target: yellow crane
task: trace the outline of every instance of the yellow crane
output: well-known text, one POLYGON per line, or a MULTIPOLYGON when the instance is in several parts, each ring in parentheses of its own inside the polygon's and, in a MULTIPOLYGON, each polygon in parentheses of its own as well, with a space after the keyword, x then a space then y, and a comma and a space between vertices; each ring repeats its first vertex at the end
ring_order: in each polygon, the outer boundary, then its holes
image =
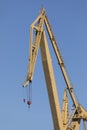
POLYGON ((74 93, 73 89, 66 71, 59 49, 54 36, 49 22, 45 11, 43 7, 39 15, 36 19, 31 25, 30 30, 30 55, 29 59, 28 72, 26 80, 24 84, 23 83, 23 87, 27 87, 28 84, 32 82, 34 71, 35 65, 39 47, 40 47, 42 60, 43 68, 46 82, 48 95, 49 99, 52 116, 53 122, 54 130, 79 130, 81 121, 82 119, 83 121, 84 130, 87 130, 86 126, 87 116, 87 112, 77 100, 74 93), (46 37, 46 35, 45 31, 46 29, 48 34, 53 48, 57 59, 63 76, 66 84, 67 85, 67 89, 64 90, 64 95, 62 109, 61 111, 59 101, 56 85, 55 80, 52 63, 50 54, 46 37), (68 98, 67 91, 68 91, 72 100, 73 106, 73 112, 71 116, 68 110, 68 98), (45 26, 45 30, 44 28, 45 26))

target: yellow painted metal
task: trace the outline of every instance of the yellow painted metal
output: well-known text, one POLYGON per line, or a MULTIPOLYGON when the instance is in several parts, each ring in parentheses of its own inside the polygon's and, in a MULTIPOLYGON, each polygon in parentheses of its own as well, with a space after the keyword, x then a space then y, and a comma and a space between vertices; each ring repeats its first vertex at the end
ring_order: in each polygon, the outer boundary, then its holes
POLYGON ((38 50, 40 42, 43 29, 44 19, 44 13, 45 15, 44 9, 42 9, 40 14, 35 21, 31 24, 30 31, 30 55, 29 59, 28 72, 26 80, 24 84, 23 83, 23 87, 26 87, 29 83, 30 82, 32 81, 34 70, 35 65, 38 52, 38 50), (35 35, 34 32, 34 31, 36 31, 35 35), (34 34, 35 36, 36 37, 33 36, 34 34))
MULTIPOLYGON (((25 82, 23 85, 23 87, 25 87, 32 81, 33 77, 36 60, 38 52, 39 46, 41 49, 42 61, 44 70, 45 78, 47 86, 47 90, 50 104, 50 106, 52 114, 53 122, 54 126, 54 130, 79 130, 79 128, 81 120, 82 118, 86 123, 87 119, 87 111, 78 103, 76 98, 74 92, 65 68, 64 63, 57 44, 54 36, 49 22, 45 12, 44 8, 43 8, 40 13, 38 17, 36 19, 31 25, 30 30, 30 53, 28 69, 27 77, 25 82), (54 75, 52 65, 52 63, 49 50, 48 47, 46 38, 44 26, 46 27, 51 42, 57 59, 64 78, 65 82, 67 86, 67 89, 69 93, 73 103, 74 108, 74 112, 70 119, 69 117, 68 108, 68 98, 66 90, 64 92, 64 97, 62 111, 61 113, 57 92, 54 75)), ((85 128, 86 130, 86 126, 85 124, 85 128)))
POLYGON ((63 75, 65 81, 70 94, 74 105, 77 107, 77 105, 78 105, 73 91, 70 81, 66 72, 66 71, 63 60, 62 61, 62 56, 61 55, 57 44, 54 36, 50 25, 48 19, 46 15, 45 17, 45 24, 50 37, 51 42, 54 49, 54 51, 55 53, 59 64, 63 75))
POLYGON ((52 115, 54 127, 54 130, 63 130, 63 123, 62 121, 60 107, 58 97, 56 85, 55 80, 53 69, 52 64, 51 58, 49 50, 47 43, 46 36, 45 37, 45 32, 43 32, 41 39, 40 47, 41 49, 41 53, 43 66, 45 77, 46 82, 47 86, 47 90, 50 104, 52 115))
POLYGON ((84 130, 87 130, 86 126, 86 122, 87 121, 83 120, 84 128, 84 130))
POLYGON ((65 130, 79 130, 81 119, 74 119, 72 120, 70 125, 67 126, 69 127, 65 130))
POLYGON ((67 90, 65 88, 64 93, 64 95, 62 109, 62 115, 63 125, 65 129, 66 129, 68 125, 69 117, 68 104, 68 99, 67 90))

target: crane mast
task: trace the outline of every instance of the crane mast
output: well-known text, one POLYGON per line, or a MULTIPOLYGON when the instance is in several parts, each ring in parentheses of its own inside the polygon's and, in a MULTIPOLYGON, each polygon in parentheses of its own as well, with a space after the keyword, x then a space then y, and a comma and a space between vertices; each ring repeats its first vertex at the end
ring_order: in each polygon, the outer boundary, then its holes
POLYGON ((78 103, 74 93, 68 76, 65 68, 64 63, 57 44, 51 28, 49 21, 45 12, 44 8, 43 7, 39 15, 35 21, 31 24, 30 31, 30 54, 28 68, 28 72, 26 80, 24 84, 23 83, 23 87, 25 87, 30 83, 32 82, 34 71, 36 60, 38 52, 39 47, 40 47, 42 60, 43 68, 46 82, 47 86, 47 90, 49 99, 52 116, 54 128, 54 130, 79 130, 81 119, 83 119, 84 129, 85 130, 87 129, 85 123, 86 125, 87 117, 87 111, 78 103), (47 42, 44 26, 45 26, 51 42, 53 48, 58 62, 63 76, 66 84, 67 85, 67 90, 66 90, 64 90, 64 96, 62 110, 61 112, 58 96, 58 95, 56 87, 55 79, 53 70, 51 58, 47 42), (67 91, 68 89, 68 91, 72 100, 74 108, 74 111, 70 119, 70 116, 69 118, 68 103, 68 98, 67 91))

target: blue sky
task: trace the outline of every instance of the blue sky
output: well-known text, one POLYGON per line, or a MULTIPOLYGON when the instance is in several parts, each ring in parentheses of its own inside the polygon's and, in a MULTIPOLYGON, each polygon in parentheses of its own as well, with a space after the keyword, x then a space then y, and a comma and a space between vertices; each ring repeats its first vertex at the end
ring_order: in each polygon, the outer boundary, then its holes
MULTIPOLYGON (((35 19, 38 15, 43 5, 45 9, 53 30, 55 36, 61 51, 64 62, 71 82, 74 88, 75 93, 80 103, 87 109, 87 51, 87 0, 76 0, 78 1, 72 0, 47 0, 42 1, 38 0, 36 3, 36 0, 28 1, 30 0, 7 0, 9 1, 4 0, 0 0, 0 129, 5 130, 25 130, 23 129, 30 130, 35 130, 33 129, 41 130, 39 129, 46 130, 48 129, 53 130, 53 128, 50 109, 48 99, 44 77, 40 54, 40 50, 37 59, 32 87, 32 104, 30 110, 28 109, 27 105, 23 103, 24 93, 24 89, 21 87, 26 77, 27 72, 29 48, 29 29, 31 24, 35 19)), ((66 87, 64 81, 52 49, 51 47, 52 52, 51 53, 53 60, 55 75, 58 91, 60 101, 60 105, 62 105, 63 91, 64 87, 66 87)))

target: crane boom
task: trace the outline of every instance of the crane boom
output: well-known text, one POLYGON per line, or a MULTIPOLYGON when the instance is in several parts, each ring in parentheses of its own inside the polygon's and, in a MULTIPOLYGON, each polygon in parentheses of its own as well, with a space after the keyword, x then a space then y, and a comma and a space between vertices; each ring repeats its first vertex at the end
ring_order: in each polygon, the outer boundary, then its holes
POLYGON ((60 107, 58 97, 56 85, 54 75, 52 64, 52 63, 49 50, 46 39, 45 32, 42 33, 42 34, 40 46, 41 53, 43 66, 45 77, 46 82, 47 86, 47 90, 50 104, 52 115, 52 117, 54 125, 54 130, 63 130, 63 123, 62 121, 60 107))
POLYGON ((54 51, 55 53, 59 64, 64 78, 68 89, 72 99, 73 100, 73 104, 74 104, 76 108, 77 106, 77 102, 73 91, 72 88, 71 84, 65 69, 64 62, 63 61, 58 47, 54 36, 52 32, 52 30, 48 20, 47 16, 45 16, 45 23, 48 33, 50 37, 51 42, 54 49, 54 51))
POLYGON ((85 122, 87 121, 87 111, 78 103, 72 88, 72 86, 70 82, 69 78, 66 71, 64 63, 57 44, 54 36, 49 22, 46 14, 44 8, 43 8, 40 13, 40 14, 35 21, 31 24, 30 31, 30 53, 28 69, 27 77, 25 82, 23 85, 23 87, 25 87, 31 82, 32 82, 34 71, 36 60, 38 52, 39 47, 40 47, 42 60, 43 68, 46 82, 47 86, 47 90, 49 99, 52 116, 54 126, 54 130, 79 130, 79 126, 80 126, 81 119, 83 119, 84 125, 85 130, 86 128, 85 122), (67 85, 67 89, 69 93, 73 103, 74 109, 74 111, 71 117, 72 118, 69 118, 68 107, 68 98, 66 90, 64 92, 64 98, 63 102, 62 113, 61 111, 59 102, 58 95, 56 87, 55 79, 53 70, 51 58, 47 42, 46 37, 44 26, 45 26, 51 42, 53 48, 58 62, 63 76, 66 84, 67 85))

